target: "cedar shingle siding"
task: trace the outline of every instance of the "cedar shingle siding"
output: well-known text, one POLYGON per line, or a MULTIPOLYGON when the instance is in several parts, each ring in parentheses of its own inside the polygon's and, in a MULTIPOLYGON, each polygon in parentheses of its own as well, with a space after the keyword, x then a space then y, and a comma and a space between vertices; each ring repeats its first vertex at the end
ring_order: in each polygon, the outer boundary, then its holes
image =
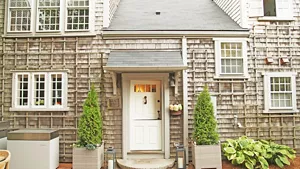
MULTIPOLYGON (((65 36, 55 37, 30 37, 26 38, 10 37, 4 37, 0 39, 0 115, 4 120, 10 120, 11 129, 30 128, 51 128, 60 129, 60 162, 71 162, 72 156, 72 150, 71 145, 75 142, 77 135, 78 119, 82 111, 82 105, 91 84, 94 83, 99 94, 103 116, 105 147, 115 146, 118 158, 122 158, 122 112, 122 108, 114 109, 109 109, 107 103, 108 98, 122 97, 122 90, 121 85, 117 85, 117 95, 113 95, 113 87, 111 74, 103 69, 107 62, 111 50, 182 51, 181 37, 115 37, 111 39, 104 39, 102 35, 103 1, 97 1, 95 8, 95 27, 97 35, 85 37, 69 37, 65 36), (61 112, 9 112, 12 100, 12 70, 61 70, 68 69, 68 103, 69 111, 61 112)), ((251 27, 247 45, 249 79, 215 79, 215 54, 213 37, 187 36, 187 45, 188 67, 187 71, 188 85, 188 97, 183 99, 183 92, 182 73, 179 77, 179 95, 175 98, 174 89, 170 89, 170 103, 188 101, 188 123, 188 130, 190 138, 193 130, 193 111, 198 93, 207 84, 212 95, 217 97, 217 112, 218 128, 222 141, 228 138, 235 138, 242 135, 257 138, 273 139, 277 142, 296 148, 300 148, 300 118, 299 113, 277 114, 263 114, 264 104, 264 89, 262 72, 271 72, 275 71, 288 72, 300 72, 300 35, 300 0, 294 0, 294 11, 295 21, 258 21, 256 17, 250 18, 248 23, 251 27), (281 55, 289 56, 291 64, 280 66, 278 62, 281 55), (241 128, 233 128, 233 115, 238 115, 238 121, 244 126, 241 128), (274 64, 266 65, 264 60, 267 54, 274 58, 274 64)), ((184 142, 183 133, 183 119, 179 116, 171 116, 170 123, 170 139, 171 157, 175 156, 174 142, 184 142)), ((0 32, 4 34, 4 12, 5 2, 0 0, 0 32)), ((110 8, 111 14, 115 11, 118 1, 114 0, 110 8)), ((299 74, 296 78, 297 84, 297 97, 300 97, 299 74)), ((300 110, 300 99, 297 99, 297 106, 300 110)), ((116 79, 121 80, 119 74, 116 79)))

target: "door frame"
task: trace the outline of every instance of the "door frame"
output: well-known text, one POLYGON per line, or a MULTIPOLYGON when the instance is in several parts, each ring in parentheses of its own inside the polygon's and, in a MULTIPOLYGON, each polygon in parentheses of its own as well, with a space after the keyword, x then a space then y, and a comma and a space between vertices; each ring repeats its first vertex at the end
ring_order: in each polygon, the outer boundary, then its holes
POLYGON ((162 151, 164 151, 164 158, 169 160, 170 156, 170 116, 168 111, 169 103, 169 74, 167 73, 122 73, 122 102, 123 100, 122 109, 122 153, 123 159, 127 159, 127 154, 130 150, 130 141, 128 136, 130 136, 130 90, 126 90, 131 88, 130 87, 130 81, 133 80, 157 80, 161 81, 161 94, 162 106, 161 110, 162 116, 162 151))

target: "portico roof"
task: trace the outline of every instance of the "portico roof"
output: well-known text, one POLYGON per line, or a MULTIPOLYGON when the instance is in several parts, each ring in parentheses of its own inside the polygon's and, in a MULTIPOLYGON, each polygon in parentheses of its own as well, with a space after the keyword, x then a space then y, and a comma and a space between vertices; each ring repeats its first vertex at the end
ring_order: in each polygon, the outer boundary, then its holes
POLYGON ((152 71, 150 72, 156 71, 160 71, 169 72, 181 70, 188 68, 184 65, 182 57, 180 51, 112 51, 109 57, 108 58, 107 65, 103 68, 106 70, 114 71, 119 72, 125 72, 152 71))

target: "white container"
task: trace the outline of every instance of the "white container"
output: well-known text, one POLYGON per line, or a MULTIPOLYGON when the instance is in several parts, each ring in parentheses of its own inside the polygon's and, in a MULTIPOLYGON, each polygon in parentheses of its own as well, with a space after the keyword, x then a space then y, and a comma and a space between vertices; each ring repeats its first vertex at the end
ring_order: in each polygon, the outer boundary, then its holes
POLYGON ((11 153, 10 169, 56 169, 59 165, 59 139, 57 130, 42 130, 36 129, 38 130, 19 130, 8 133, 7 148, 11 153))

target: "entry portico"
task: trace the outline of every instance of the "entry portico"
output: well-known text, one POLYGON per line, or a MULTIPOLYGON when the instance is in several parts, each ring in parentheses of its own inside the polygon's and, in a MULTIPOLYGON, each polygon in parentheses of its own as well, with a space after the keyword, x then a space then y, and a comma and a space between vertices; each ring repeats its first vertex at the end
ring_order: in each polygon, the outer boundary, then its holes
POLYGON ((113 72, 112 74, 120 73, 122 82, 122 98, 123 102, 122 113, 122 148, 122 153, 123 159, 133 158, 136 154, 143 155, 145 153, 158 158, 170 158, 170 116, 168 111, 170 99, 169 74, 186 68, 183 63, 183 59, 180 51, 112 51, 107 62, 106 70, 113 72))

